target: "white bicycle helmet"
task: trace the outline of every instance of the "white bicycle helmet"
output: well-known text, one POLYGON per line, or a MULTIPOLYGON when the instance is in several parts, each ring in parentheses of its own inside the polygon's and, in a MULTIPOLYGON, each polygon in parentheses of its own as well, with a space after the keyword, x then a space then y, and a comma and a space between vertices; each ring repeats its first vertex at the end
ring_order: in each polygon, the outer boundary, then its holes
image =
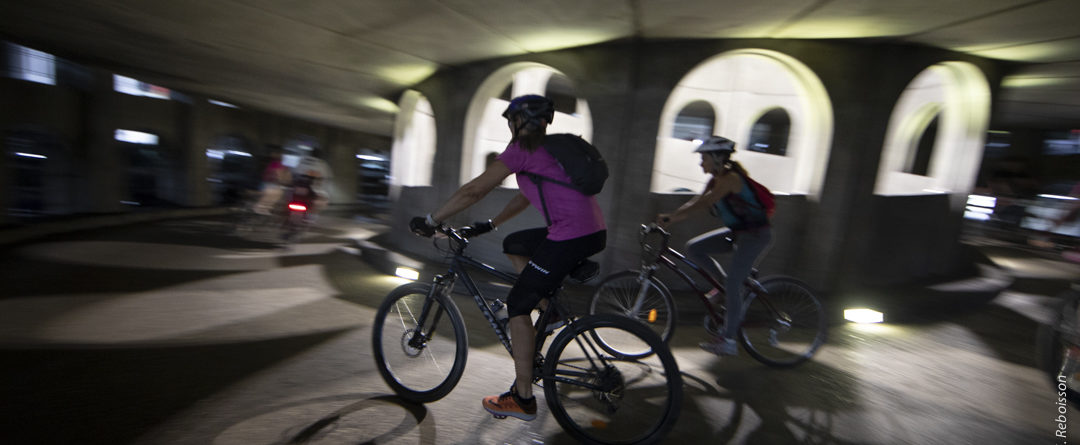
POLYGON ((694 152, 697 153, 709 152, 715 155, 726 153, 735 153, 735 142, 720 136, 711 136, 695 149, 694 152))

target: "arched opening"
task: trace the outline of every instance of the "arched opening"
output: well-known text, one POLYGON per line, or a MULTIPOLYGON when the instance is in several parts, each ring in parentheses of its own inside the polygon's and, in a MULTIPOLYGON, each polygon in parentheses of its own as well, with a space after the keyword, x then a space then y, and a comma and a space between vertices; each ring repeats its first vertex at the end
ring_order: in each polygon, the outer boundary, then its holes
MULTIPOLYGON (((963 196, 973 189, 981 161, 985 136, 989 120, 989 85, 981 71, 972 64, 965 62, 945 62, 927 68, 914 78, 900 96, 894 108, 887 131, 874 192, 879 195, 923 195, 948 193, 963 196)), ((954 205, 963 205, 964 199, 953 200, 954 205)))
MULTIPOLYGON (((159 151, 157 144, 151 145, 128 143, 121 143, 121 149, 128 158, 128 175, 127 190, 128 204, 144 207, 161 206, 159 175, 165 163, 162 155, 159 151)), ((242 190, 251 189, 250 177, 239 176, 235 196, 237 200, 242 195, 242 190)))
POLYGON ((390 177, 390 161, 384 151, 368 149, 359 149, 356 155, 357 162, 356 167, 356 201, 368 204, 375 204, 384 202, 388 198, 390 177))
MULTIPOLYGON (((555 117, 548 129, 548 133, 570 133, 579 135, 591 141, 592 131, 591 115, 586 101, 579 97, 570 79, 550 66, 525 62, 508 65, 496 71, 484 81, 473 96, 466 116, 460 182, 464 183, 483 172, 492 154, 501 153, 510 140, 510 134, 502 114, 511 98, 526 94, 541 94, 553 99, 556 109, 555 117)), ((510 188, 517 188, 511 176, 502 186, 510 188)))
POLYGON ((683 107, 676 116, 671 136, 676 139, 691 141, 698 140, 704 140, 713 134, 713 130, 716 119, 716 115, 712 105, 705 101, 694 101, 683 107))
POLYGON ((657 193, 699 189, 707 177, 698 166, 699 159, 691 154, 696 142, 686 138, 683 130, 685 110, 705 110, 700 103, 707 104, 715 116, 709 133, 730 138, 737 143, 736 159, 760 181, 778 193, 805 194, 814 199, 823 182, 833 130, 832 107, 823 85, 810 69, 792 57, 771 50, 747 49, 724 53, 703 62, 686 74, 671 93, 662 112, 650 190, 657 193))
POLYGON ((769 110, 760 117, 751 128, 747 149, 752 151, 781 156, 786 156, 791 123, 788 113, 781 108, 774 108, 769 110))
POLYGON ((432 165, 436 144, 436 126, 432 107, 427 98, 417 91, 409 90, 404 93, 399 101, 400 111, 395 121, 394 136, 389 164, 390 193, 395 199, 400 192, 400 187, 430 186, 432 178, 432 165))
POLYGON ((227 205, 240 204, 245 190, 258 189, 258 181, 261 176, 258 170, 258 163, 253 154, 253 145, 247 138, 237 135, 221 135, 214 140, 206 151, 209 168, 209 175, 208 180, 212 185, 212 191, 219 204, 227 205))
POLYGON ((67 147, 55 133, 43 128, 25 128, 6 132, 2 141, 8 158, 6 162, 7 174, 3 175, 9 188, 7 210, 8 215, 21 219, 31 219, 49 214, 69 213, 73 211, 69 188, 72 175, 69 170, 71 160, 67 147))
POLYGON ((916 175, 927 176, 929 171, 929 166, 938 132, 938 128, 939 116, 935 116, 931 122, 926 126, 917 142, 915 149, 909 151, 909 160, 906 162, 904 172, 916 175))

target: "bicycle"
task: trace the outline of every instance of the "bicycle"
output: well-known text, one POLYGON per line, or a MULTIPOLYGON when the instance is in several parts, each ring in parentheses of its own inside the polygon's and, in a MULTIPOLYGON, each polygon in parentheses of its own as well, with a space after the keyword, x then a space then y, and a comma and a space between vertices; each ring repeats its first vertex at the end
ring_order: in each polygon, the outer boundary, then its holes
MULTIPOLYGON (((558 291, 549 300, 549 310, 541 312, 534 325, 537 329, 533 383, 542 386, 547 405, 562 428, 583 443, 650 443, 658 441, 673 427, 679 414, 682 397, 682 379, 673 355, 658 335, 637 322, 610 314, 577 317, 557 300, 558 291), (598 347, 596 339, 602 337, 622 345, 651 348, 657 355, 648 361, 632 358, 598 347), (550 332, 546 332, 549 315, 556 312, 569 315, 565 325, 551 342, 545 356, 542 351, 550 332)), ((450 257, 448 272, 434 276, 432 283, 414 282, 403 285, 390 292, 375 315, 372 337, 375 360, 381 377, 400 398, 417 403, 433 402, 447 395, 463 376, 468 350, 468 340, 463 317, 451 294, 458 280, 463 285, 507 351, 512 351, 506 328, 469 274, 469 269, 484 271, 504 283, 514 283, 517 277, 471 258, 464 253, 469 241, 454 229, 439 227, 449 246, 441 249, 438 236, 434 244, 450 257)))
MULTIPOLYGON (((677 315, 674 299, 669 289, 655 274, 662 265, 684 280, 700 298, 706 310, 704 325, 709 334, 718 335, 723 331, 724 305, 712 303, 690 275, 681 268, 680 264, 694 270, 703 277, 707 285, 719 290, 722 298, 724 286, 702 268, 668 245, 670 233, 655 224, 641 225, 640 240, 642 247, 641 269, 614 273, 605 278, 596 289, 589 307, 589 314, 613 313, 638 320, 658 334, 666 345, 675 330, 677 315)), ((811 358, 826 340, 826 314, 821 303, 806 284, 792 277, 776 276, 758 281, 755 268, 745 282, 744 310, 745 314, 739 333, 739 341, 750 355, 764 364, 776 367, 793 367, 811 358)), ((642 357, 653 353, 650 349, 624 350, 598 337, 599 344, 608 352, 624 354, 629 357, 642 357)))

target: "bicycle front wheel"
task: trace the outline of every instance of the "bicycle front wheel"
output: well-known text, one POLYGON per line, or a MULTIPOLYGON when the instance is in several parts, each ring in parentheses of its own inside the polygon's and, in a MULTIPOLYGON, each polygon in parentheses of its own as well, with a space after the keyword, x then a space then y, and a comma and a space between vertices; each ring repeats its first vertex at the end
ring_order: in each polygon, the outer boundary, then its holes
POLYGON ((825 341, 827 332, 827 317, 822 304, 805 283, 791 277, 771 277, 760 282, 768 294, 750 296, 740 332, 740 339, 744 347, 751 356, 768 365, 776 367, 789 367, 797 365, 811 358, 825 341))
POLYGON ((432 294, 432 285, 425 283, 409 283, 395 289, 386 298, 377 311, 372 330, 373 352, 378 370, 384 380, 399 397, 417 403, 426 403, 441 399, 454 388, 463 374, 468 351, 467 336, 463 319, 457 307, 446 295, 432 294))
POLYGON ((654 332, 644 325, 613 314, 602 314, 585 317, 573 322, 556 337, 548 350, 542 374, 545 397, 553 415, 564 430, 583 443, 596 444, 633 444, 658 442, 672 429, 679 415, 682 399, 682 379, 676 362, 669 349, 654 332), (636 340, 641 348, 656 352, 645 359, 632 359, 605 354, 595 339, 610 336, 636 340))
MULTIPOLYGON (((647 326, 660 337, 665 344, 669 341, 674 332, 677 317, 673 298, 670 292, 664 284, 652 275, 644 283, 645 289, 643 294, 639 271, 628 270, 611 275, 604 279, 593 294, 589 314, 613 314, 636 320, 647 326), (641 302, 637 304, 640 296, 641 302)), ((609 353, 630 358, 640 358, 652 354, 652 349, 642 349, 643 344, 633 341, 628 344, 623 342, 617 337, 604 337, 598 334, 596 339, 600 347, 609 353)))

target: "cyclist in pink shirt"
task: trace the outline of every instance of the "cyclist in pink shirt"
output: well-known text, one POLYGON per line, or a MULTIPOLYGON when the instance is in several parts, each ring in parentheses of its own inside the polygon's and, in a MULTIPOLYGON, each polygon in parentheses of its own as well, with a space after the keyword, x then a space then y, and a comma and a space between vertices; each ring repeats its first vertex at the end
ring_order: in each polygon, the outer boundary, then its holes
POLYGON ((254 212, 263 215, 271 215, 273 207, 280 199, 283 193, 283 187, 291 182, 291 176, 288 168, 282 164, 282 148, 274 146, 270 148, 270 161, 263 171, 261 188, 259 198, 253 207, 254 212))
POLYGON ((555 159, 543 149, 547 126, 554 118, 554 103, 544 96, 528 95, 514 98, 504 113, 513 136, 509 145, 483 173, 458 189, 440 208, 424 217, 414 217, 410 223, 411 231, 422 236, 432 236, 442 222, 479 201, 511 174, 515 174, 521 192, 494 219, 466 228, 467 237, 492 230, 532 205, 546 214, 548 227, 526 230, 509 235, 504 242, 504 250, 522 273, 507 297, 508 323, 515 366, 516 380, 507 393, 483 398, 483 408, 494 414, 532 420, 536 417, 536 401, 532 394, 533 349, 535 338, 530 312, 557 290, 566 276, 585 259, 603 250, 606 245, 606 228, 601 210, 594 196, 588 196, 576 190, 553 183, 544 184, 542 191, 527 174, 536 174, 570 183, 569 177, 555 159))

